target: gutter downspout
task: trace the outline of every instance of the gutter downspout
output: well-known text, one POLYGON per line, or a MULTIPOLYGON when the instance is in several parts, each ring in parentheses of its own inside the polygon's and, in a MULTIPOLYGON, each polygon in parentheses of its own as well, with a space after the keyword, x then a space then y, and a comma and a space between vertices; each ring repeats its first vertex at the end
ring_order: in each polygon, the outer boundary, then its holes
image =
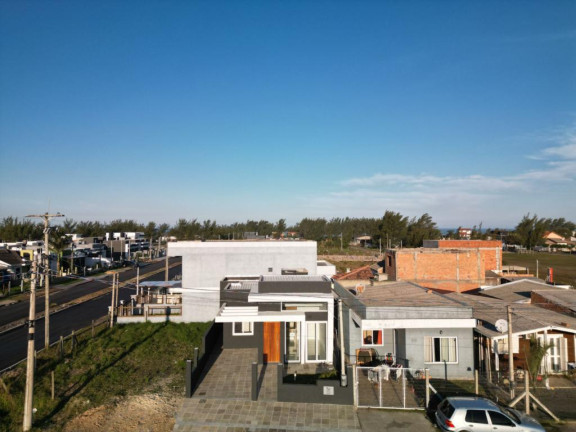
POLYGON ((339 327, 340 343, 341 379, 341 384, 342 388, 347 386, 347 380, 345 360, 344 343, 344 335, 343 316, 343 312, 342 299, 338 299, 339 309, 339 327))

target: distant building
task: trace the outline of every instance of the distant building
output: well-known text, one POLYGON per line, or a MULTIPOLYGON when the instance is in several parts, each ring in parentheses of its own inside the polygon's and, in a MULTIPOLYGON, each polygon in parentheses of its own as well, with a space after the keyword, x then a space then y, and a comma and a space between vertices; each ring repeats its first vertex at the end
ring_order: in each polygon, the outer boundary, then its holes
POLYGON ((568 243, 566 239, 562 236, 556 233, 551 231, 547 231, 543 236, 544 241, 545 239, 545 244, 548 246, 566 246, 568 243))
POLYGON ((142 240, 145 238, 145 234, 142 232, 115 232, 111 233, 106 233, 105 238, 107 240, 142 240))
POLYGON ((472 235, 472 231, 474 231, 470 228, 464 228, 460 227, 458 230, 458 238, 461 239, 466 240, 470 240, 472 235))
POLYGON ((2 284, 3 283, 10 281, 13 283, 20 280, 22 276, 22 268, 23 262, 19 252, 5 249, 0 249, 0 272, 2 284))

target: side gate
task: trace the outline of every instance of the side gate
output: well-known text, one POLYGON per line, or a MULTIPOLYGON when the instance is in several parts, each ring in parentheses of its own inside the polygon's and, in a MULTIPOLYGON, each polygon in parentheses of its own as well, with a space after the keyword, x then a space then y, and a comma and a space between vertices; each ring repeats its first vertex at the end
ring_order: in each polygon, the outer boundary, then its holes
POLYGON ((423 370, 398 367, 389 367, 384 365, 374 367, 356 366, 354 387, 356 407, 364 408, 415 409, 425 409, 425 379, 423 370))

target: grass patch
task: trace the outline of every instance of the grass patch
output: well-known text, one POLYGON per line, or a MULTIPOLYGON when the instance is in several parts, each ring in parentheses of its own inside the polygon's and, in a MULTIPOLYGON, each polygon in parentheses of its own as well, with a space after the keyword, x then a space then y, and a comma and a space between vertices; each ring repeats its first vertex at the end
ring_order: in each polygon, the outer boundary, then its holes
MULTIPOLYGON (((73 346, 70 341, 66 345, 67 355, 61 360, 58 349, 53 348, 38 355, 34 391, 34 406, 37 410, 34 419, 34 428, 48 428, 57 431, 70 419, 87 410, 101 405, 113 403, 123 396, 141 394, 161 383, 163 388, 179 395, 183 394, 185 384, 184 379, 186 359, 192 359, 194 348, 201 346, 203 336, 209 327, 210 323, 175 324, 170 322, 161 324, 144 323, 117 326, 112 329, 103 328, 98 336, 92 339, 87 331, 85 338, 73 346), (55 374, 55 400, 51 399, 51 371, 55 374)), ((26 369, 24 364, 2 376, 4 386, 0 385, 0 431, 21 430, 26 369)))
POLYGON ((549 267, 554 268, 554 281, 558 284, 563 284, 576 285, 576 254, 550 253, 545 253, 541 252, 529 254, 525 254, 505 252, 503 254, 503 265, 514 265, 527 267, 530 274, 536 275, 536 261, 538 261, 539 273, 540 278, 545 279, 549 267))

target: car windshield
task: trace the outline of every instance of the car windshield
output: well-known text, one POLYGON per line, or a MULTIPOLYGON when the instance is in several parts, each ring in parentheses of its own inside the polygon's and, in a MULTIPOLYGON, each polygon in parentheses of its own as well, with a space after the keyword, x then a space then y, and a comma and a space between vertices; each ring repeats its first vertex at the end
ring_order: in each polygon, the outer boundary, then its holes
POLYGON ((501 407, 502 411, 510 417, 517 423, 520 424, 521 422, 521 420, 518 415, 514 410, 505 407, 501 407))

